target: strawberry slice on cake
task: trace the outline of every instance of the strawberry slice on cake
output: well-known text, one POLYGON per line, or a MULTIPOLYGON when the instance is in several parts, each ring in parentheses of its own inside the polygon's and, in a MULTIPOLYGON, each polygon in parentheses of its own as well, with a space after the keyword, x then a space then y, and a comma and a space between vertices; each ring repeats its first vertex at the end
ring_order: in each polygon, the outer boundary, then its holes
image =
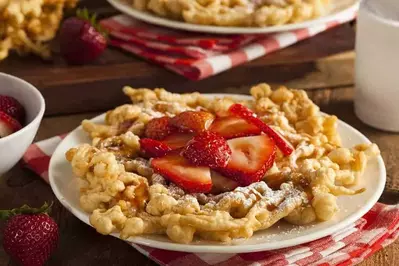
POLYGON ((211 172, 209 167, 192 165, 192 164, 177 152, 172 152, 163 157, 154 159, 151 160, 151 167, 158 173, 170 181, 179 186, 187 192, 190 193, 208 193, 212 189, 212 185, 211 172))
POLYGON ((173 133, 174 132, 178 130, 170 124, 170 118, 166 116, 163 117, 157 118, 152 118, 154 119, 150 120, 146 126, 145 133, 144 133, 146 137, 151 139, 158 140, 162 140, 173 133))
POLYGON ((258 135, 262 132, 258 127, 248 122, 244 119, 239 117, 231 116, 228 117, 219 117, 214 121, 209 129, 210 131, 215 132, 227 139, 242 137, 249 136, 258 135))
POLYGON ((141 152, 146 156, 150 158, 162 157, 172 150, 169 146, 159 141, 147 138, 143 138, 145 139, 140 139, 140 144, 141 152))
POLYGON ((244 137, 228 140, 227 142, 232 152, 231 157, 226 167, 218 168, 217 171, 223 175, 237 181, 240 185, 245 186, 261 180, 265 174, 267 170, 271 168, 274 162, 276 151, 276 147, 274 142, 268 135, 261 135, 257 136, 244 137))
POLYGON ((234 181, 234 180, 224 176, 217 172, 212 170, 211 172, 211 176, 213 185, 211 193, 218 194, 220 193, 232 191, 239 186, 238 182, 234 181))
POLYGON ((170 120, 170 124, 175 127, 179 129, 179 131, 184 132, 189 132, 200 133, 208 129, 212 123, 214 119, 214 115, 208 112, 202 111, 186 111, 177 115, 170 120))
POLYGON ((175 133, 166 137, 162 142, 163 143, 170 147, 173 150, 179 149, 185 147, 188 142, 194 137, 194 134, 192 133, 175 133))
POLYGON ((291 154, 294 150, 291 144, 286 141, 282 136, 261 120, 257 117, 255 113, 246 107, 240 104, 233 104, 229 109, 230 113, 236 116, 244 119, 248 122, 259 128, 263 132, 272 138, 276 144, 283 154, 287 156, 291 154))

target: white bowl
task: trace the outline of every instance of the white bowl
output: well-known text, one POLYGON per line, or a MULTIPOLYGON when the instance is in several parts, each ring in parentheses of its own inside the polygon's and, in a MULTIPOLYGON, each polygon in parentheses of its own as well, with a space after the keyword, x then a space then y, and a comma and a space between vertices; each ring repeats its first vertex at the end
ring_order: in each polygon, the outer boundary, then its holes
POLYGON ((27 149, 32 142, 37 132, 45 111, 45 102, 40 92, 32 85, 23 80, 7 74, 0 73, 0 95, 7 95, 15 98, 24 106, 26 114, 26 119, 22 129, 10 135, 0 139, 0 176, 9 170, 20 160, 27 149))

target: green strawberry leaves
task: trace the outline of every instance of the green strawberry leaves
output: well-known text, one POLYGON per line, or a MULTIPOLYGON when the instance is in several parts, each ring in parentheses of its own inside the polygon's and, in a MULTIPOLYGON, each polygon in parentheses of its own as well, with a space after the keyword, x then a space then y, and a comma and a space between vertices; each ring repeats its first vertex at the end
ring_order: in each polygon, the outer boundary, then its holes
POLYGON ((107 38, 108 36, 108 32, 99 24, 98 23, 97 18, 97 14, 93 13, 91 15, 87 8, 82 8, 84 9, 78 9, 76 12, 76 16, 81 19, 84 20, 88 21, 93 27, 105 37, 107 38))
POLYGON ((17 215, 24 214, 39 214, 43 213, 47 214, 52 211, 51 210, 53 203, 49 205, 46 201, 40 208, 33 208, 25 204, 19 208, 17 208, 9 210, 0 210, 0 220, 7 220, 12 217, 17 215))

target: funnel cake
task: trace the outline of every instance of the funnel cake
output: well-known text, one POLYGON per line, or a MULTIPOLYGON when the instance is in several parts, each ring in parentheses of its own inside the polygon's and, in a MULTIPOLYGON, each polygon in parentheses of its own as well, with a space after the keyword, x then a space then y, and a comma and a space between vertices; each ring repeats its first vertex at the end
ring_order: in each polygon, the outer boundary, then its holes
POLYGON ((15 50, 19 55, 30 53, 38 55, 44 58, 50 58, 50 47, 48 42, 54 38, 56 34, 63 17, 64 9, 74 8, 78 1, 76 0, 31 0, 27 1, 5 0, 0 2, 0 61, 6 58, 11 50, 15 50))
POLYGON ((123 91, 133 101, 106 113, 105 124, 95 124, 87 120, 82 121, 83 129, 92 137, 92 143, 71 148, 66 154, 75 175, 82 179, 80 198, 81 207, 90 214, 90 223, 102 234, 119 232, 122 239, 145 234, 166 234, 173 242, 190 243, 196 238, 225 242, 238 238, 250 238, 257 230, 265 230, 282 219, 296 225, 301 225, 329 220, 339 211, 336 200, 339 195, 354 195, 364 190, 352 188, 362 176, 369 159, 379 155, 379 148, 374 144, 361 144, 351 148, 341 147, 341 141, 336 129, 338 120, 335 116, 323 115, 303 90, 292 90, 282 87, 272 91, 267 84, 260 84, 251 88, 252 100, 238 100, 233 97, 209 98, 198 93, 174 94, 162 89, 134 89, 126 86, 123 91), (150 143, 168 147, 167 151, 150 156, 143 141, 148 135, 155 136, 150 143), (258 119, 274 132, 275 136, 270 136, 250 124, 251 119, 258 119), (215 166, 206 165, 209 160, 205 155, 214 156, 223 153, 223 162, 215 166), (168 136, 147 133, 164 127, 167 119, 172 120, 173 126, 168 125, 168 136), (235 116, 230 113, 238 103, 252 117, 235 116), (195 152, 186 157, 187 147, 195 147, 201 153, 200 160, 192 160, 195 152), (288 152, 281 152, 276 136, 293 148, 288 152), (207 126, 201 127, 195 126, 196 132, 190 129, 193 121, 207 126), (219 136, 217 145, 210 145, 214 134, 219 136), (194 145, 196 141, 210 141, 209 145, 194 145), (218 151, 219 146, 225 147, 218 151))
POLYGON ((222 26, 253 27, 261 27, 301 22, 322 16, 328 12, 329 8, 330 0, 125 0, 125 2, 131 4, 133 8, 143 11, 148 11, 158 16, 175 20, 179 20, 194 24, 222 26))

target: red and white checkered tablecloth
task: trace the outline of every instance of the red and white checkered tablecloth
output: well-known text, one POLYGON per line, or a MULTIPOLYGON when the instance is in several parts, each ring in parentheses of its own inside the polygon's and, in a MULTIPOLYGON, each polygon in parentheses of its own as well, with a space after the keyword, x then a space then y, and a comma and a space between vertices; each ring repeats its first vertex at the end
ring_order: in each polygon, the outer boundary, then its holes
MULTIPOLYGON (((143 254, 161 265, 168 266, 211 266, 228 266, 232 265, 239 266, 265 266, 269 265, 278 266, 302 266, 307 265, 330 266, 336 265, 343 266, 355 265, 369 257, 379 250, 394 242, 399 237, 399 205, 385 205, 378 202, 369 212, 356 222, 334 234, 312 242, 288 248, 270 251, 239 254, 218 254, 190 253, 170 251, 156 249, 134 244, 131 245, 143 254)), ((51 156, 57 146, 66 135, 55 137, 32 144, 29 148, 24 156, 23 160, 27 167, 35 172, 48 182, 48 167, 51 156)))
POLYGON ((264 35, 236 35, 232 36, 185 32, 165 28, 144 23, 125 15, 118 15, 105 19, 100 22, 103 27, 109 31, 111 45, 169 69, 192 80, 200 80, 220 73, 234 67, 284 48, 303 40, 314 36, 329 29, 352 20, 356 17, 356 13, 351 11, 342 13, 337 19, 331 22, 321 24, 298 30, 282 32, 264 35))

